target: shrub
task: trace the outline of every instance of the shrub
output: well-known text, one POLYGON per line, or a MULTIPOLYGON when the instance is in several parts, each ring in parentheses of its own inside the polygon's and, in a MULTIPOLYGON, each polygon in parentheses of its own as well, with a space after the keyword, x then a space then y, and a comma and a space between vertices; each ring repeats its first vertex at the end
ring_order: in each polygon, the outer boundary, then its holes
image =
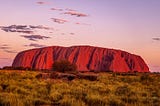
POLYGON ((28 70, 30 71, 35 70, 29 67, 20 67, 22 66, 18 67, 9 66, 5 66, 1 69, 6 70, 28 70))
POLYGON ((76 64, 73 64, 71 63, 67 60, 62 60, 54 62, 53 67, 52 65, 52 70, 55 71, 59 71, 65 73, 63 72, 70 71, 71 72, 76 71, 77 67, 76 64))
POLYGON ((153 79, 149 74, 143 74, 142 76, 141 74, 140 81, 144 82, 143 81, 145 82, 150 81, 151 81, 152 83, 153 79))
POLYGON ((15 71, 16 70, 33 70, 29 67, 13 67, 15 71))
POLYGON ((115 94, 119 96, 124 95, 125 95, 129 94, 131 90, 129 89, 127 85, 122 85, 124 86, 120 86, 116 88, 115 94))
POLYGON ((90 74, 79 74, 78 76, 80 79, 84 79, 92 81, 97 81, 98 77, 98 75, 90 74))
POLYGON ((112 98, 108 100, 108 106, 125 106, 125 104, 119 100, 115 98, 112 98))
POLYGON ((15 69, 11 66, 5 66, 4 65, 3 70, 12 70, 15 69))
POLYGON ((124 96, 120 99, 126 103, 133 104, 135 104, 139 102, 138 98, 135 96, 128 96, 130 97, 126 96, 124 96))

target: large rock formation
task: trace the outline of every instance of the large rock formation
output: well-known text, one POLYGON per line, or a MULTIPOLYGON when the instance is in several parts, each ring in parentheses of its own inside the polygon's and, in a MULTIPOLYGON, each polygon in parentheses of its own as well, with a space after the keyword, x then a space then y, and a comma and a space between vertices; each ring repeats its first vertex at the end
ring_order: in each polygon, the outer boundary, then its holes
POLYGON ((87 46, 79 46, 65 47, 53 46, 51 47, 47 47, 38 49, 34 49, 21 52, 17 55, 13 63, 13 67, 29 67, 35 69, 51 69, 52 65, 54 62, 59 60, 66 59, 73 63, 76 63, 77 66, 79 71, 91 71, 89 70, 104 71, 123 72, 149 72, 149 68, 148 67, 142 58, 139 56, 132 54, 119 50, 109 49, 97 47, 87 46))

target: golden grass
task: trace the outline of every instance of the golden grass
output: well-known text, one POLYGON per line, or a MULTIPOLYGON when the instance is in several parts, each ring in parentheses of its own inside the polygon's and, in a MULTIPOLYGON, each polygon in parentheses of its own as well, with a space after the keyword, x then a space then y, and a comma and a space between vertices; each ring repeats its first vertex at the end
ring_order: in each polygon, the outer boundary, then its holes
POLYGON ((92 81, 85 79, 75 79, 71 81, 60 79, 53 79, 49 78, 45 79, 36 78, 37 75, 43 72, 25 71, 0 70, 0 105, 9 106, 24 106, 47 105, 51 105, 56 106, 54 105, 67 106, 159 106, 160 102, 160 75, 156 74, 148 74, 140 73, 133 75, 121 75, 113 73, 98 73, 98 81, 92 81))

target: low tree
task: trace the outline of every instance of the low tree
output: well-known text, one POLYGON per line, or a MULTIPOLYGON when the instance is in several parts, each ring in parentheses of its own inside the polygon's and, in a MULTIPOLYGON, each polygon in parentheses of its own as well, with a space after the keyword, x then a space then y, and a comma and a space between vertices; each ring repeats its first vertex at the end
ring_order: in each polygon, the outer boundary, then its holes
POLYGON ((71 63, 67 60, 59 60, 61 61, 56 61, 53 63, 52 70, 55 71, 59 71, 65 73, 63 72, 68 72, 68 71, 72 72, 77 70, 77 68, 76 64, 71 63))
POLYGON ((13 70, 15 69, 11 66, 5 66, 1 69, 6 70, 13 70))

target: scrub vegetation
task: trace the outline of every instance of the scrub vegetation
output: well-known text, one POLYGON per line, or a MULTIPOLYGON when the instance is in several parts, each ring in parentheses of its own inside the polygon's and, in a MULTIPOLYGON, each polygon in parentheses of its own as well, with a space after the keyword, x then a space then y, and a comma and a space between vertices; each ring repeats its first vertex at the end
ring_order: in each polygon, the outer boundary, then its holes
POLYGON ((128 74, 112 73, 75 73, 81 76, 85 76, 85 78, 81 77, 81 78, 74 74, 75 78, 70 80, 63 78, 50 77, 54 74, 58 75, 62 74, 59 72, 47 73, 35 71, 31 71, 9 70, 0 70, 0 106, 37 106, 41 105, 54 106, 159 106, 160 102, 160 75, 151 73, 140 73, 128 74), (98 78, 95 80, 90 80, 94 75, 98 78), (91 75, 91 77, 88 76, 91 75))

